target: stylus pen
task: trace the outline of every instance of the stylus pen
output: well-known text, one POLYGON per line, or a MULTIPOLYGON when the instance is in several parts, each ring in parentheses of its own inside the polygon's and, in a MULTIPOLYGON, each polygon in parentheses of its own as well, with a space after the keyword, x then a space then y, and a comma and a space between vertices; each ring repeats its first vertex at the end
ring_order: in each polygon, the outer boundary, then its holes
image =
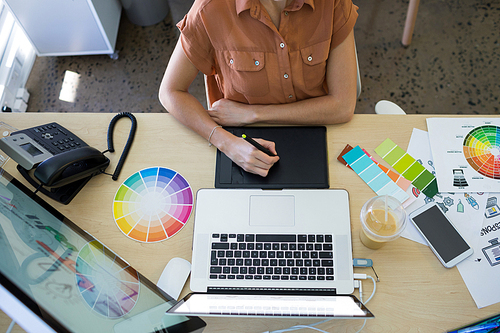
POLYGON ((254 146, 254 147, 270 156, 277 156, 271 152, 271 151, 260 144, 250 137, 245 134, 242 134, 242 138, 254 146))

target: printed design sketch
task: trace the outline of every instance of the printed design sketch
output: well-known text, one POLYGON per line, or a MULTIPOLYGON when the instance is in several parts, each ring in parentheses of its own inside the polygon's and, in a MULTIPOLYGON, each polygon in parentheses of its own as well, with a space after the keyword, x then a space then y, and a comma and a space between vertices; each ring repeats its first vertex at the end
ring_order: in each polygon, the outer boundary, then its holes
POLYGON ((489 125, 483 125, 485 126, 476 127, 467 134, 463 142, 463 154, 470 166, 479 173, 489 178, 496 179, 500 179, 500 127, 489 125))
POLYGON ((488 241, 491 245, 486 247, 481 250, 492 267, 493 266, 500 264, 500 243, 498 242, 498 238, 495 238, 488 241))

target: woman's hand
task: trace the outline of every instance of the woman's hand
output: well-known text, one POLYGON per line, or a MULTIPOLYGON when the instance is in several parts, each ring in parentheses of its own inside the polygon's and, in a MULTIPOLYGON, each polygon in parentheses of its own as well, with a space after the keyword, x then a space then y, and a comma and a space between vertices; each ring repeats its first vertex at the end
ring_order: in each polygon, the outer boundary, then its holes
POLYGON ((250 124, 254 122, 253 117, 252 106, 246 104, 240 103, 226 99, 220 99, 213 103, 211 107, 208 112, 211 118, 217 123, 224 126, 242 126, 250 124))
MULTIPOLYGON (((252 173, 265 177, 268 173, 271 167, 279 160, 279 156, 270 156, 259 150, 242 138, 234 137, 231 143, 225 151, 223 151, 230 159, 246 171, 252 173)), ((273 153, 277 155, 274 142, 268 141, 261 139, 254 139, 260 144, 268 149, 273 153)))

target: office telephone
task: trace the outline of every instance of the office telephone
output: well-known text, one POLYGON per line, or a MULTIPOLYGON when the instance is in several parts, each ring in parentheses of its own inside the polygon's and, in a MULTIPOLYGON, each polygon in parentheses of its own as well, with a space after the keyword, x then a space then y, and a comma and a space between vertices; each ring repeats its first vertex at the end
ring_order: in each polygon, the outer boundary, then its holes
POLYGON ((132 122, 131 132, 123 153, 112 178, 116 180, 130 148, 136 129, 136 119, 131 113, 125 112, 116 115, 112 120, 108 129, 108 150, 101 152, 95 148, 91 147, 73 133, 56 122, 12 132, 10 136, 0 139, 0 148, 15 161, 18 163, 17 169, 37 190, 57 201, 67 205, 73 198, 93 176, 104 173, 111 161, 103 154, 109 152, 114 152, 112 134, 116 121, 123 117, 129 117, 132 122))

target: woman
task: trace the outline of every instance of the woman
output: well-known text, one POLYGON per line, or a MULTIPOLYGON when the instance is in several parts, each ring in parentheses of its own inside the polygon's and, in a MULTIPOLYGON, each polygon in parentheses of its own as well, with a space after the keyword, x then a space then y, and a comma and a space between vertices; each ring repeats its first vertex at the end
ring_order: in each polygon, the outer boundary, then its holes
MULTIPOLYGON (((356 64, 353 29, 357 16, 357 7, 349 0, 196 0, 189 12, 178 25, 181 35, 170 60, 160 87, 159 97, 163 106, 182 123, 206 139, 245 170, 265 177, 272 165, 279 160, 279 156, 268 156, 245 141, 224 130, 221 126, 241 126, 257 123, 299 125, 346 123, 353 117, 356 100, 356 64), (188 88, 199 70, 207 76, 208 97, 212 104, 206 111, 195 97, 188 93, 188 88)), ((273 141, 257 140, 264 146, 277 154, 273 141)))

